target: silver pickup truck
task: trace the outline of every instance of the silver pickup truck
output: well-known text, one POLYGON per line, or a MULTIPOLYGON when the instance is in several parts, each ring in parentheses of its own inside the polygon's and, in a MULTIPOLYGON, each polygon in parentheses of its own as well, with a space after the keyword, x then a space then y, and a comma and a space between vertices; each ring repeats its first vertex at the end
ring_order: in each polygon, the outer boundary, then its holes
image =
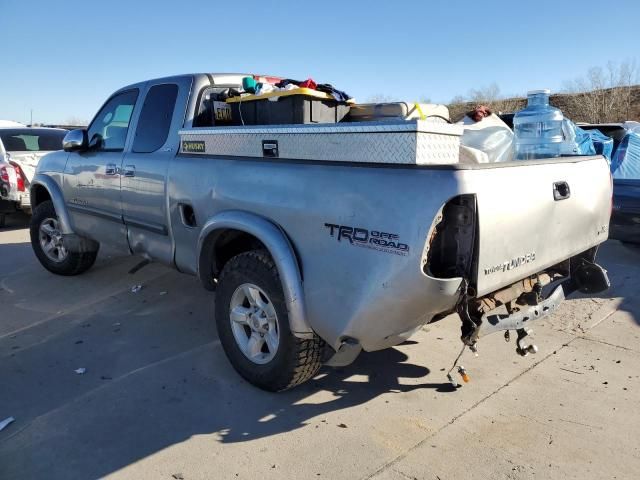
POLYGON ((608 288, 607 273, 595 263, 596 247, 607 239, 613 187, 604 157, 576 157, 477 165, 390 165, 382 163, 339 162, 197 154, 181 145, 181 133, 201 131, 206 92, 241 85, 243 74, 193 74, 153 80, 128 86, 111 95, 86 130, 73 130, 64 139, 64 150, 43 157, 31 185, 31 202, 34 209, 30 230, 33 249, 44 268, 61 275, 78 275, 93 266, 100 244, 107 244, 198 277, 205 289, 216 290, 215 319, 222 345, 232 365, 249 383, 278 392, 313 378, 322 364, 347 365, 361 352, 396 346, 425 324, 456 312, 460 317, 462 342, 473 348, 482 336, 496 331, 517 332, 517 352, 523 355, 536 350, 527 338, 528 324, 550 313, 572 291, 594 293, 608 288))

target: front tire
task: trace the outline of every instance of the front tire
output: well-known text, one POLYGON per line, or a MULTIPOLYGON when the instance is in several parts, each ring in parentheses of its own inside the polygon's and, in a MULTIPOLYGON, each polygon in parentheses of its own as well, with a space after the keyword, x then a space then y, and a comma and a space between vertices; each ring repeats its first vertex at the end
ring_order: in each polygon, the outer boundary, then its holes
POLYGON ((62 234, 59 229, 59 221, 52 202, 46 201, 36 207, 30 220, 30 235, 33 251, 40 262, 46 269, 55 274, 69 276, 81 274, 90 268, 95 262, 98 251, 86 252, 71 252, 65 248, 62 234))
POLYGON ((253 385, 268 391, 282 391, 300 384, 315 376, 321 366, 324 343, 316 334, 310 339, 302 339, 292 335, 279 273, 269 253, 263 250, 254 250, 237 255, 226 263, 220 275, 216 292, 215 316, 220 341, 232 365, 240 375, 253 385))

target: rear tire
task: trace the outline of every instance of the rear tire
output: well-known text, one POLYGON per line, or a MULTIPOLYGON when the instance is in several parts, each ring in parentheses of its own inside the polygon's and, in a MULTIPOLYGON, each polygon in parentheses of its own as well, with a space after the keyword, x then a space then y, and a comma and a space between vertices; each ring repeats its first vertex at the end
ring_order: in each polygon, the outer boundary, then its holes
POLYGON ((226 263, 220 275, 216 292, 215 316, 219 337, 226 354, 235 370, 250 383, 264 390, 276 392, 286 390, 302 383, 316 375, 321 366, 324 343, 316 334, 310 339, 302 339, 292 335, 279 273, 269 253, 263 250, 254 250, 237 255, 226 263))
POLYGON ((61 233, 58 228, 59 221, 52 202, 48 200, 37 206, 33 212, 30 223, 30 234, 33 251, 40 262, 46 269, 55 274, 66 276, 78 275, 89 269, 94 264, 99 250, 88 252, 73 252, 66 250, 61 233))

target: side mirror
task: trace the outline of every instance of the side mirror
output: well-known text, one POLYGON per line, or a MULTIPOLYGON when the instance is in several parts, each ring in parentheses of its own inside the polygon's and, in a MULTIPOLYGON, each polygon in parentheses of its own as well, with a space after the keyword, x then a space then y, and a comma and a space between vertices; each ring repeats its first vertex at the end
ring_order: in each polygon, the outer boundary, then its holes
POLYGON ((63 140, 63 147, 64 151, 70 152, 75 151, 82 151, 87 150, 88 144, 87 131, 83 129, 78 129, 70 131, 66 134, 63 140))

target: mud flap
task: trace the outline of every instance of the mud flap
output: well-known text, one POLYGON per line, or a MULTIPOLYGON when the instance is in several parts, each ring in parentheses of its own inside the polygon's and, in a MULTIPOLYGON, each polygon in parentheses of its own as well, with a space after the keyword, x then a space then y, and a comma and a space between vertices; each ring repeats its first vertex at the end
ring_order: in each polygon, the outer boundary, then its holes
POLYGON ((325 366, 336 367, 340 367, 349 365, 354 362, 362 350, 362 347, 358 341, 354 339, 348 338, 343 340, 339 348, 324 364, 325 366))
POLYGON ((583 260, 582 264, 576 268, 576 269, 572 274, 573 281, 577 290, 583 293, 590 294, 599 293, 607 290, 610 286, 610 281, 607 274, 607 271, 597 264, 583 260))

